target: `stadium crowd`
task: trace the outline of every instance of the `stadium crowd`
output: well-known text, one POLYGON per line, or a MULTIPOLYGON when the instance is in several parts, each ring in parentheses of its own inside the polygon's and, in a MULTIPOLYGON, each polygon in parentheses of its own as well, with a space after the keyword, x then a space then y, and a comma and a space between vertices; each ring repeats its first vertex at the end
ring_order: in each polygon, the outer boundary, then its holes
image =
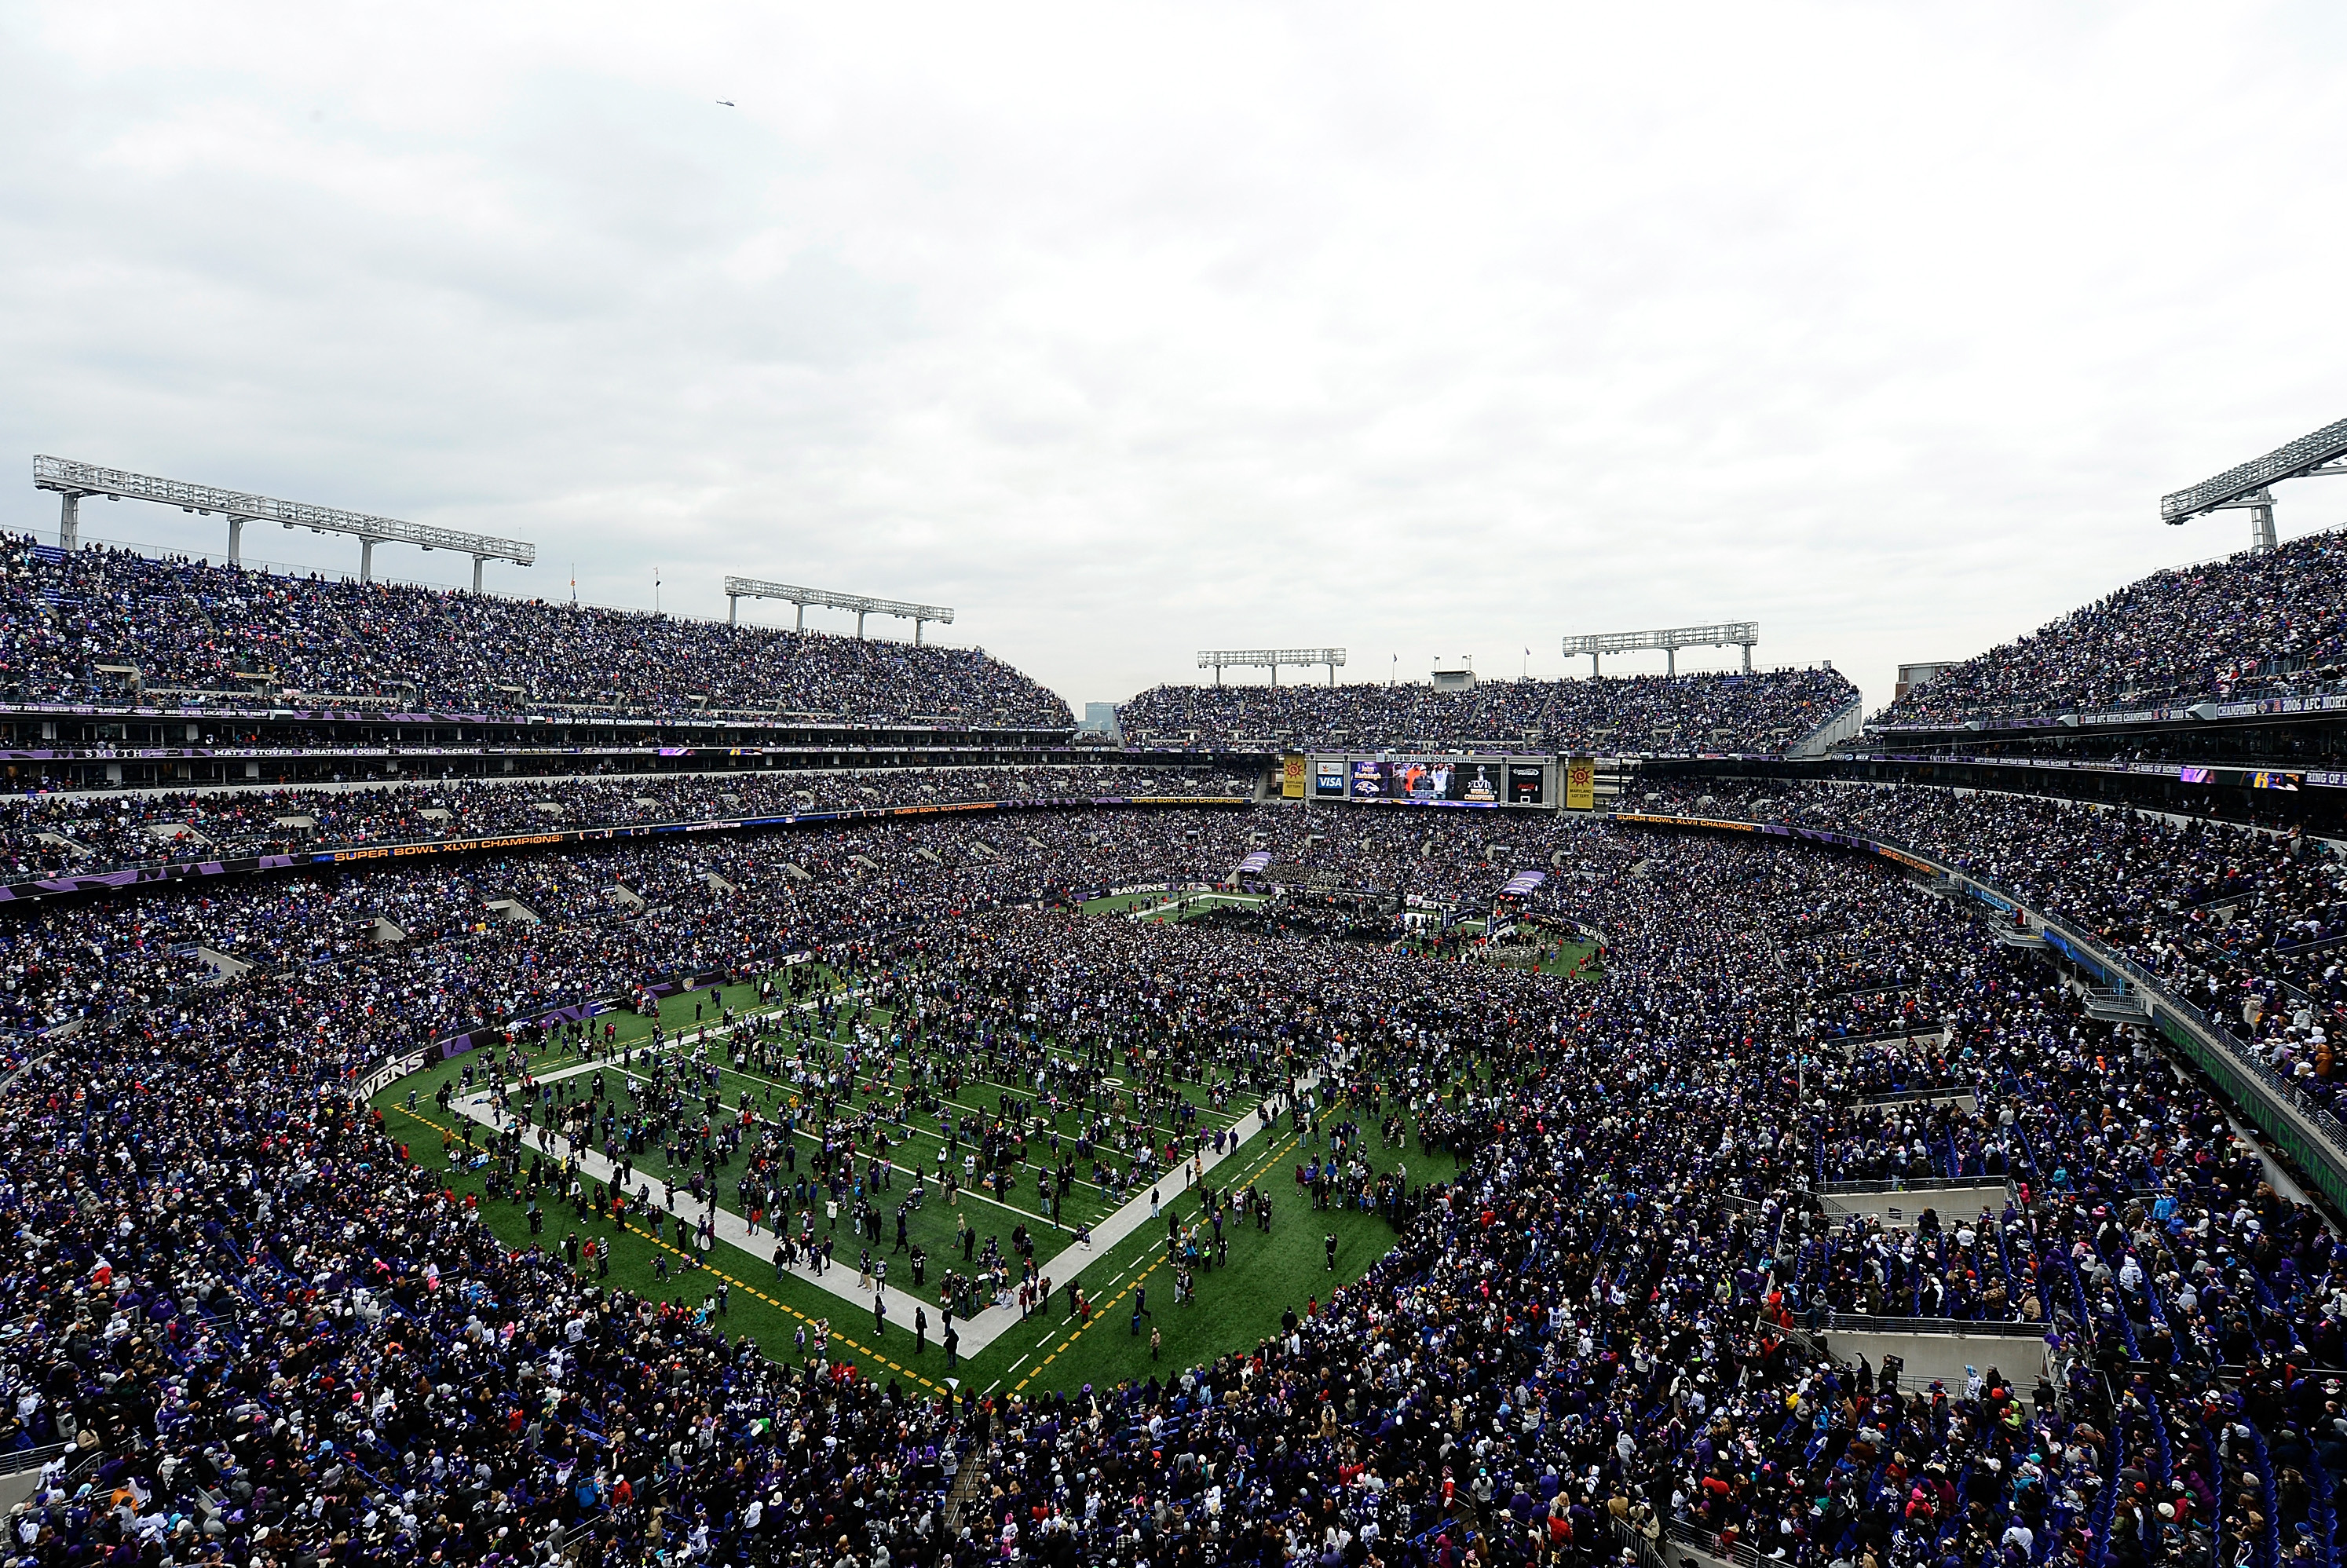
POLYGON ((1545 752, 1642 753, 1782 753, 1799 744, 1859 699, 1856 688, 1830 667, 1737 674, 1698 674, 1555 681, 1485 681, 1460 692, 1412 684, 1242 686, 1163 685, 1143 692, 1118 709, 1121 732, 1134 745, 1176 743, 1340 750, 1504 751, 1533 745, 1545 752))
POLYGON ((1039 765, 830 772, 667 774, 505 781, 446 781, 328 787, 217 788, 190 791, 60 793, 0 801, 0 872, 19 877, 100 872, 167 861, 207 860, 393 843, 414 843, 540 831, 968 802, 1248 794, 1255 779, 1215 769, 1039 765))
POLYGON ((1072 726, 1066 703, 1021 673, 979 651, 730 625, 570 604, 276 573, 101 548, 66 553, 15 535, 0 547, 0 691, 30 702, 121 702, 135 680, 146 700, 199 706, 273 692, 278 699, 390 701, 411 710, 506 714, 563 707, 591 714, 670 716, 733 712, 870 721, 930 719, 965 725, 1072 726))
POLYGON ((85 1016, 93 1005, 131 1006, 155 973, 177 976, 251 968, 296 977, 320 1008, 354 1008, 363 1019, 436 1037, 625 992, 641 976, 748 969, 795 951, 829 948, 862 938, 881 909, 890 924, 934 921, 1004 897, 1029 900, 1122 878, 1216 881, 1247 851, 1244 813, 1190 818, 1172 834, 1112 813, 1079 812, 872 825, 863 831, 809 833, 791 839, 696 838, 688 844, 625 841, 559 854, 523 853, 372 863, 246 882, 186 898, 46 906, 0 927, 10 973, 0 983, 0 1028, 50 1030, 85 1016))
POLYGON ((2017 795, 1920 786, 1883 788, 1773 781, 1659 784, 1645 792, 1648 808, 1755 818, 1880 834, 2007 887, 2026 903, 2083 929, 2138 963, 2246 1044, 2273 1071, 2333 1116, 2347 1115, 2347 1064, 2339 1060, 2347 1010, 2347 853, 2334 841, 2304 834, 2017 795))
POLYGON ((1942 671, 1928 684, 1892 702, 1871 723, 1935 725, 1989 716, 2031 716, 2137 705, 2336 690, 2347 672, 2347 536, 2335 530, 2295 538, 2273 552, 2247 551, 2218 561, 2159 571, 2046 625, 2037 631, 1942 671))
POLYGON ((0 926, 7 957, 0 1028, 51 1030, 86 1016, 95 997, 159 989, 146 971, 210 979, 231 965, 309 976, 329 995, 442 1036, 626 989, 624 976, 753 968, 784 954, 854 944, 878 907, 896 923, 932 923, 989 902, 1040 900, 1128 883, 1221 884, 1258 848, 1289 864, 1340 866, 1343 878, 1399 898, 1490 897, 1517 867, 1562 853, 1557 845, 1491 818, 1427 824, 1408 814, 1381 814, 1337 835, 1342 807, 1306 813, 1171 809, 1164 815, 1092 809, 892 820, 772 835, 595 843, 565 849, 375 860, 227 884, 190 898, 46 904, 0 926))
POLYGON ((0 1196, 19 1245, 0 1288, 7 1441, 67 1445, 7 1522, 13 1564, 730 1563, 976 1568, 980 1563, 1568 1568, 1680 1545, 1819 1568, 2332 1561, 2347 1428, 2335 1367, 2347 1301, 2328 1232, 2199 1085, 1996 944, 1994 931, 1874 864, 1801 845, 1557 820, 1483 828, 1478 881, 1528 864, 1554 873, 1528 902, 1608 933, 1607 963, 1585 982, 1310 938, 1259 938, 975 907, 1056 888, 1223 876, 1238 852, 1379 858, 1351 881, 1393 881, 1431 860, 1420 823, 1327 826, 1314 813, 1170 811, 848 826, 686 845, 579 849, 36 912, 9 920, 6 984, 69 1022, 0 1088, 0 1196), (612 1289, 442 1190, 347 1085, 457 1016, 416 1003, 477 979, 543 999, 710 968, 751 970, 808 940, 869 983, 1030 999, 1048 1030, 1121 1036, 1146 1013, 1167 1040, 1317 1066, 1342 1108, 1398 1102, 1453 1159, 1420 1179, 1389 1253, 1310 1315, 1205 1363, 1082 1389, 946 1399, 727 1333, 670 1303, 612 1289), (2014 1370, 1917 1385, 1815 1348, 1828 1313, 2043 1321, 2049 1339, 2002 1338, 2014 1370), (1994 1207, 1891 1227, 1821 1210, 1824 1185, 1882 1172, 1975 1184, 2012 1178, 1994 1207), (340 920, 410 904, 420 937, 302 948, 340 920), (270 957, 218 985, 179 955, 189 939, 270 957), (503 889, 530 893, 535 919, 468 919, 503 889), (1971 1108, 1905 1097, 1914 1084, 1964 1087, 1971 1108), (641 901, 610 925, 597 903, 614 884, 641 901))

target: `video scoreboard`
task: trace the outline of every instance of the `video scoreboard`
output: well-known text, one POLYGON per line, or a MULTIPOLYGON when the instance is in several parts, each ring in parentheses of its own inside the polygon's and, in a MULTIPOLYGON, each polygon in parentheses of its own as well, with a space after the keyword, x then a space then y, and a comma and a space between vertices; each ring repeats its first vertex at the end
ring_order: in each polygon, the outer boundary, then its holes
POLYGON ((1469 807, 1552 807, 1558 798, 1557 763, 1554 757, 1440 754, 1315 754, 1303 758, 1304 793, 1316 801, 1378 802, 1469 807))

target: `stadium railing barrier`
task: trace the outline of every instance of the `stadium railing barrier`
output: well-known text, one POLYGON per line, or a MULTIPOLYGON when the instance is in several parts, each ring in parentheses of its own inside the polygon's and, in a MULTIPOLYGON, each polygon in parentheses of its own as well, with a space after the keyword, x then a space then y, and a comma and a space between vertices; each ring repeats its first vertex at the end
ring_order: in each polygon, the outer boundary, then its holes
POLYGON ((2045 915, 2008 886, 1939 859, 1932 853, 1886 836, 1735 819, 1687 817, 1666 813, 1607 813, 1615 821, 1783 835, 1871 851, 1915 871, 1947 878, 1953 886, 1997 909, 2020 915, 2065 958, 2104 978, 2122 975, 2148 1005, 2143 1021, 2193 1062, 2279 1148, 2292 1159, 2335 1212, 2347 1211, 2347 1125, 2277 1074, 2229 1030, 2169 989, 2161 977, 2060 919, 2045 915))

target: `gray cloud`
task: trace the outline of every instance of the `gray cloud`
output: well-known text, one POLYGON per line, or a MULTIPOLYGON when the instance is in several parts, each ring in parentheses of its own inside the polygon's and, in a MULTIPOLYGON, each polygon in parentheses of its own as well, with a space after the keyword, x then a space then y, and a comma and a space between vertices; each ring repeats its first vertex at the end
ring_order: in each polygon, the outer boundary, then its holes
MULTIPOLYGON (((2157 496, 2340 415, 2334 159, 2347 119, 2347 39, 2326 8, 1750 7, 1477 11, 1317 6, 670 11, 122 5, 0 11, 0 452, 46 451, 538 539, 543 564, 499 585, 599 600, 671 609, 722 614, 718 578, 734 569, 961 606, 956 635, 1014 660, 1079 703, 1191 675, 1191 650, 1221 642, 1345 642, 1359 679, 1469 651, 1487 671, 1558 673, 1557 633, 1757 615, 1768 661, 1836 661, 1882 701, 1897 659, 1975 652, 2157 566, 2232 548, 2232 519, 2160 528, 2157 496)), ((197 519, 126 506, 92 514, 91 532, 217 548, 197 519)), ((2337 522, 2347 498, 2307 485, 2283 494, 2285 531, 2337 522)), ((48 529, 53 507, 26 484, 0 491, 0 522, 48 529)), ((351 550, 289 534, 261 551, 339 568, 351 550)))

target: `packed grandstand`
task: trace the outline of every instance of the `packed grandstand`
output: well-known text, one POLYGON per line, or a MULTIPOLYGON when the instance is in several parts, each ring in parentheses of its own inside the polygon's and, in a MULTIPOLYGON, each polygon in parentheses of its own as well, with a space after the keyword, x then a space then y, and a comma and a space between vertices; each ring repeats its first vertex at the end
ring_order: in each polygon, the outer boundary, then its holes
POLYGON ((1222 747, 1249 745, 1302 750, 1394 747, 1437 751, 1504 751, 1533 743, 1551 750, 1617 753, 1786 752, 1795 749, 1859 702, 1858 690, 1829 667, 1762 672, 1480 682, 1461 692, 1416 684, 1215 686, 1163 685, 1143 692, 1118 710, 1119 724, 1132 742, 1222 747))
POLYGON ((2347 681, 2347 533, 2333 531, 2305 536, 2271 551, 2246 551, 2217 561, 2157 572, 2017 640, 1939 673, 1927 686, 1891 703, 1878 721, 1895 727, 1943 725, 1978 719, 2055 715, 2083 711, 2339 692, 2347 681))
POLYGON ((82 702, 138 696, 178 707, 299 694, 321 704, 359 702, 445 712, 498 713, 553 708, 624 716, 742 712, 803 716, 1068 726, 1066 702, 1016 671, 978 651, 753 628, 566 604, 241 569, 110 548, 66 552, 18 535, 0 548, 0 689, 23 701, 82 702))
MULTIPOLYGON (((2346 1191, 2347 857, 2304 825, 1949 787, 1922 771, 1824 774, 1789 756, 1857 696, 1825 670, 1475 687, 1157 687, 1122 708, 1127 749, 1072 763, 662 773, 325 787, 32 793, 0 808, 0 852, 26 890, 0 908, 0 1194, 15 1232, 0 1337, 0 1467, 15 1563, 776 1563, 924 1568, 1007 1563, 1445 1568, 2334 1562, 2347 1435, 2346 1191), (1527 746, 1659 756, 1594 808, 1447 809, 1290 797, 1283 753, 1527 746)), ((1067 721, 1059 698, 984 656, 15 546, 8 556, 6 682, 20 702, 121 700, 122 670, 180 700, 227 700, 241 682, 446 706, 1067 721)), ((2330 670, 2330 543, 2139 585, 1945 678, 1899 716, 2028 710, 2330 670)))

